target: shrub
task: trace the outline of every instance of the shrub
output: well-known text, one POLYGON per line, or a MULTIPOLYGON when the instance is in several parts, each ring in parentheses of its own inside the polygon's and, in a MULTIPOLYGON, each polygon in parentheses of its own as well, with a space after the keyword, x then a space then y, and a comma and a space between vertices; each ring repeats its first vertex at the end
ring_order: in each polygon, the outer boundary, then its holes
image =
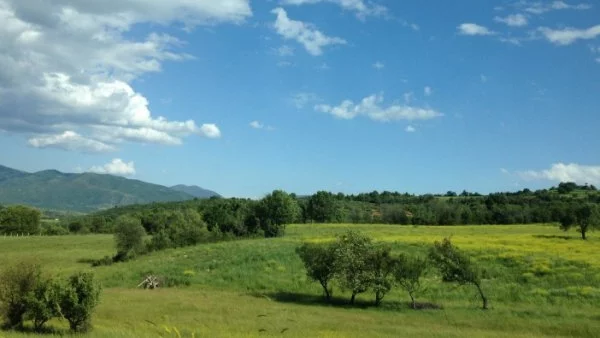
POLYGON ((39 332, 43 329, 44 324, 52 318, 59 316, 58 307, 58 297, 60 293, 60 285, 49 279, 40 279, 32 292, 26 297, 27 309, 26 318, 31 319, 34 325, 34 329, 39 332))
POLYGON ((120 217, 117 221, 115 232, 115 240, 117 249, 117 253, 113 260, 118 261, 125 261, 136 256, 138 254, 143 253, 144 245, 143 239, 146 234, 144 229, 139 219, 128 217, 120 217))
POLYGON ((59 225, 50 223, 47 223, 42 225, 41 230, 41 234, 47 236, 58 236, 67 235, 69 234, 69 230, 59 225))
POLYGON ((114 262, 114 258, 109 256, 108 256, 103 257, 103 258, 92 261, 92 267, 103 266, 109 266, 113 264, 114 262))
POLYGON ((379 306, 387 293, 392 289, 393 283, 393 272, 395 271, 398 260, 391 256, 391 248, 384 246, 379 247, 373 247, 371 252, 369 254, 370 269, 372 274, 371 279, 372 288, 375 293, 375 305, 379 306))
POLYGON ((37 289, 41 282, 41 267, 37 264, 26 262, 21 262, 4 269, 0 275, 0 312, 5 322, 5 326, 9 328, 22 328, 24 317, 28 310, 28 300, 30 300, 32 292, 37 289))
POLYGON ((67 283, 61 286, 58 298, 59 309, 60 313, 69 323, 70 329, 75 332, 85 332, 91 327, 90 323, 92 314, 94 309, 98 304, 101 290, 98 284, 94 281, 94 277, 92 273, 76 273, 70 277, 67 283))

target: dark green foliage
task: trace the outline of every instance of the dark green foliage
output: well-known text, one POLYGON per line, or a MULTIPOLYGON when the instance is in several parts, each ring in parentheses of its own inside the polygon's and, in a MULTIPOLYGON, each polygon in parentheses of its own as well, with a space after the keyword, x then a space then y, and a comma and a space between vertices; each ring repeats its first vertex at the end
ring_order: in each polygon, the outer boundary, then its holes
POLYGON ((41 227, 41 235, 50 236, 58 236, 67 235, 69 234, 69 230, 62 226, 58 224, 50 223, 43 223, 41 227))
POLYGON ((42 331, 44 324, 51 319, 59 316, 58 303, 61 290, 60 289, 60 285, 49 279, 45 279, 41 278, 31 293, 28 295, 26 300, 27 304, 27 318, 33 321, 35 331, 42 331))
POLYGON ((577 227, 577 229, 581 234, 583 240, 586 240, 586 235, 588 231, 600 228, 600 210, 597 204, 585 203, 583 204, 571 204, 563 210, 563 214, 560 221, 561 230, 562 229, 566 231, 573 227, 577 227))
POLYGON ((72 331, 77 332, 86 332, 91 326, 91 316, 96 306, 98 305, 101 291, 100 287, 94 280, 93 274, 89 273, 76 273, 69 278, 68 282, 60 287, 60 292, 58 297, 59 311, 62 317, 67 320, 72 331))
POLYGON ((323 288, 325 296, 328 301, 331 300, 332 292, 330 283, 336 273, 335 266, 335 247, 330 244, 318 244, 306 243, 296 249, 296 251, 302 260, 307 271, 307 276, 311 279, 320 283, 323 288))
POLYGON ((339 221, 339 204, 335 196, 331 193, 323 191, 319 191, 308 199, 307 208, 307 218, 315 222, 321 223, 334 222, 339 221))
POLYGON ((415 297, 417 292, 422 291, 423 287, 421 280, 428 267, 428 261, 417 257, 412 257, 404 255, 400 255, 397 260, 394 272, 395 281, 399 285, 409 294, 411 301, 412 308, 416 309, 415 297))
POLYGON ((282 236, 284 233, 286 224, 292 223, 300 216, 300 210, 297 201, 289 194, 280 190, 276 190, 263 198, 256 207, 256 215, 260 221, 261 228, 264 232, 265 237, 273 237, 282 236))
POLYGON ((371 250, 368 260, 371 266, 370 270, 372 274, 370 283, 374 293, 375 293, 375 305, 379 306, 387 293, 392 289, 394 282, 394 274, 398 262, 396 258, 391 255, 391 248, 387 246, 374 246, 371 250))
POLYGON ((372 241, 369 237, 353 231, 349 231, 339 236, 335 244, 335 260, 336 278, 343 289, 351 291, 350 305, 354 303, 356 295, 365 292, 371 287, 373 277, 371 261, 372 241))
POLYGON ((118 219, 116 223, 115 234, 114 233, 116 243, 117 253, 114 259, 116 261, 125 261, 143 252, 144 248, 144 237, 146 233, 139 220, 135 218, 123 216, 118 219))
POLYGON ((31 298, 33 293, 39 286, 42 280, 41 271, 41 267, 37 264, 29 262, 20 262, 11 266, 5 268, 0 273, 0 314, 4 320, 5 326, 9 328, 22 328, 25 314, 28 312, 28 302, 31 298))
POLYGON ((39 210, 24 206, 16 205, 18 206, 10 206, 0 209, 0 234, 39 234, 40 226, 40 220, 41 214, 39 210))
POLYGON ((481 273, 472 262, 469 256, 462 252, 452 244, 449 238, 445 238, 442 242, 435 242, 429 253, 430 259, 440 272, 444 282, 455 282, 461 285, 470 284, 474 285, 478 290, 481 297, 483 310, 488 308, 488 301, 481 288, 481 273))

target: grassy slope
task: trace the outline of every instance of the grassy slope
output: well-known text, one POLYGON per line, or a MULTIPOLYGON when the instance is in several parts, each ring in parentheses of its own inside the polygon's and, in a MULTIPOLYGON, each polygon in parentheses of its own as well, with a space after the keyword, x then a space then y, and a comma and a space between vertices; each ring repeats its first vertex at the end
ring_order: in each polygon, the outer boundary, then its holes
MULTIPOLYGON (((593 336, 600 332, 600 289, 600 263, 597 258, 600 241, 594 237, 588 242, 579 241, 576 233, 564 234, 554 227, 536 226, 438 227, 404 227, 384 225, 299 225, 289 227, 287 237, 268 240, 248 240, 213 244, 156 253, 131 262, 94 270, 104 286, 103 300, 94 319, 95 329, 89 337, 148 336, 169 335, 163 325, 177 328, 188 338, 193 330, 197 336, 240 336, 281 335, 281 331, 290 336, 476 336, 593 336), (320 291, 318 284, 307 281, 301 264, 293 250, 303 240, 324 241, 348 227, 366 231, 379 240, 390 242, 397 251, 425 252, 427 244, 451 234, 455 243, 473 253, 488 269, 484 287, 489 294, 493 311, 480 311, 475 291, 468 287, 458 288, 430 280, 430 287, 419 299, 443 304, 446 309, 439 311, 412 311, 406 307, 406 295, 398 289, 386 298, 382 308, 350 308, 318 304, 320 291), (192 286, 153 291, 133 290, 146 272, 190 280, 192 286)), ((100 257, 113 252, 111 236, 94 235, 45 238, 0 238, 0 264, 32 256, 44 262, 51 271, 60 274, 88 268, 81 260, 100 257)), ((372 298, 371 294, 360 297, 364 304, 372 298)), ((336 289, 336 295, 346 298, 348 294, 336 289)))

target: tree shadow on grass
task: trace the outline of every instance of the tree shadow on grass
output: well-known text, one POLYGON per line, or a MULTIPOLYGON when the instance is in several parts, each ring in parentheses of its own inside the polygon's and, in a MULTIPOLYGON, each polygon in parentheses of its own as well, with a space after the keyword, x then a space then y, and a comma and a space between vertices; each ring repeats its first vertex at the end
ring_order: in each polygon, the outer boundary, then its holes
MULTIPOLYGON (((300 305, 333 307, 346 308, 356 308, 363 309, 374 308, 385 311, 397 311, 401 309, 413 309, 411 302, 385 301, 385 300, 378 306, 374 305, 374 301, 371 301, 360 299, 355 300, 354 304, 350 304, 348 298, 338 297, 332 297, 329 301, 325 299, 325 297, 312 294, 297 293, 291 292, 271 292, 269 293, 253 293, 252 296, 284 303, 291 303, 300 305)), ((440 309, 444 308, 442 306, 434 303, 418 302, 414 310, 440 309)))
POLYGON ((547 239, 554 239, 573 240, 581 240, 581 237, 577 237, 564 235, 531 235, 536 238, 547 239))
POLYGON ((44 326, 41 330, 36 330, 31 326, 26 325, 20 328, 10 328, 3 325, 0 329, 3 331, 0 331, 0 338, 2 332, 9 333, 16 333, 30 335, 45 335, 60 336, 64 336, 70 332, 67 330, 60 329, 50 326, 44 326))

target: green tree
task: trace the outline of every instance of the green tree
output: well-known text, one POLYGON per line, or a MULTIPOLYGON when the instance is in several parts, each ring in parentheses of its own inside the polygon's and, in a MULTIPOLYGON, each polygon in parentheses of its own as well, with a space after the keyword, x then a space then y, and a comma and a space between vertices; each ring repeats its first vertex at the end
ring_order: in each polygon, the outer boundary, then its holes
POLYGON ((51 319, 59 316, 58 305, 60 290, 60 285, 49 279, 42 279, 37 284, 27 298, 27 312, 26 317, 32 320, 34 325, 34 329, 39 332, 42 331, 44 324, 51 319))
POLYGON ((597 204, 585 203, 581 205, 573 204, 567 208, 560 221, 560 227, 565 231, 567 231, 576 225, 578 231, 580 232, 583 240, 587 239, 586 235, 588 231, 600 228, 600 211, 597 204))
POLYGON ((488 300, 481 288, 481 272, 472 262, 469 256, 468 256, 453 245, 448 237, 441 242, 435 242, 430 251, 429 256, 432 262, 439 270, 444 282, 455 282, 461 285, 470 284, 474 285, 477 289, 480 295, 482 302, 482 307, 484 310, 488 308, 488 300))
POLYGON ((350 304, 354 304, 356 295, 367 291, 372 284, 373 275, 371 262, 370 262, 372 246, 372 240, 366 236, 354 231, 349 231, 339 236, 335 244, 335 261, 336 277, 343 289, 349 290, 352 292, 350 304))
POLYGON ((392 289, 394 282, 394 273, 397 261, 391 254, 391 248, 386 246, 379 246, 377 247, 372 247, 369 256, 369 261, 372 275, 370 283, 375 295, 375 305, 379 306, 387 293, 392 289))
POLYGON ((307 216, 314 221, 320 223, 330 222, 334 221, 338 218, 339 208, 338 202, 333 194, 329 192, 324 191, 320 191, 310 197, 308 201, 307 208, 307 216))
POLYGON ((91 325, 91 317, 94 310, 99 302, 101 290, 100 286, 94 281, 94 277, 92 273, 84 273, 80 272, 75 274, 70 277, 67 283, 60 288, 60 293, 58 297, 59 312, 69 323, 70 329, 75 332, 83 332, 88 330, 91 325))
POLYGON ((416 309, 415 297, 417 293, 423 290, 423 286, 421 282, 421 279, 428 267, 427 260, 416 257, 413 257, 402 255, 398 258, 394 273, 395 280, 402 288, 408 292, 411 300, 411 305, 413 309, 416 309))
POLYGON ((276 190, 263 198, 259 203, 257 209, 257 214, 266 237, 276 237, 284 234, 285 225, 291 223, 298 218, 300 211, 297 201, 289 194, 281 190, 276 190))
POLYGON ((0 314, 3 318, 8 328, 22 328, 25 314, 29 311, 28 302, 32 298, 32 294, 36 289, 42 280, 41 267, 37 264, 29 262, 19 262, 3 269, 0 273, 0 314))
POLYGON ((320 283, 323 288, 326 299, 329 301, 331 300, 332 292, 331 288, 329 284, 335 275, 335 248, 330 244, 321 244, 305 243, 295 250, 302 260, 307 271, 307 276, 311 279, 320 283))
POLYGON ((14 206, 10 206, 0 209, 0 234, 9 234, 13 233, 26 234, 35 234, 39 233, 40 225, 40 220, 41 214, 39 210, 21 205, 14 206))
POLYGON ((114 237, 115 237, 117 252, 114 261, 124 261, 134 257, 138 254, 143 253, 144 245, 143 239, 146 234, 144 228, 141 224, 140 220, 136 218, 125 216, 117 218, 114 237))

